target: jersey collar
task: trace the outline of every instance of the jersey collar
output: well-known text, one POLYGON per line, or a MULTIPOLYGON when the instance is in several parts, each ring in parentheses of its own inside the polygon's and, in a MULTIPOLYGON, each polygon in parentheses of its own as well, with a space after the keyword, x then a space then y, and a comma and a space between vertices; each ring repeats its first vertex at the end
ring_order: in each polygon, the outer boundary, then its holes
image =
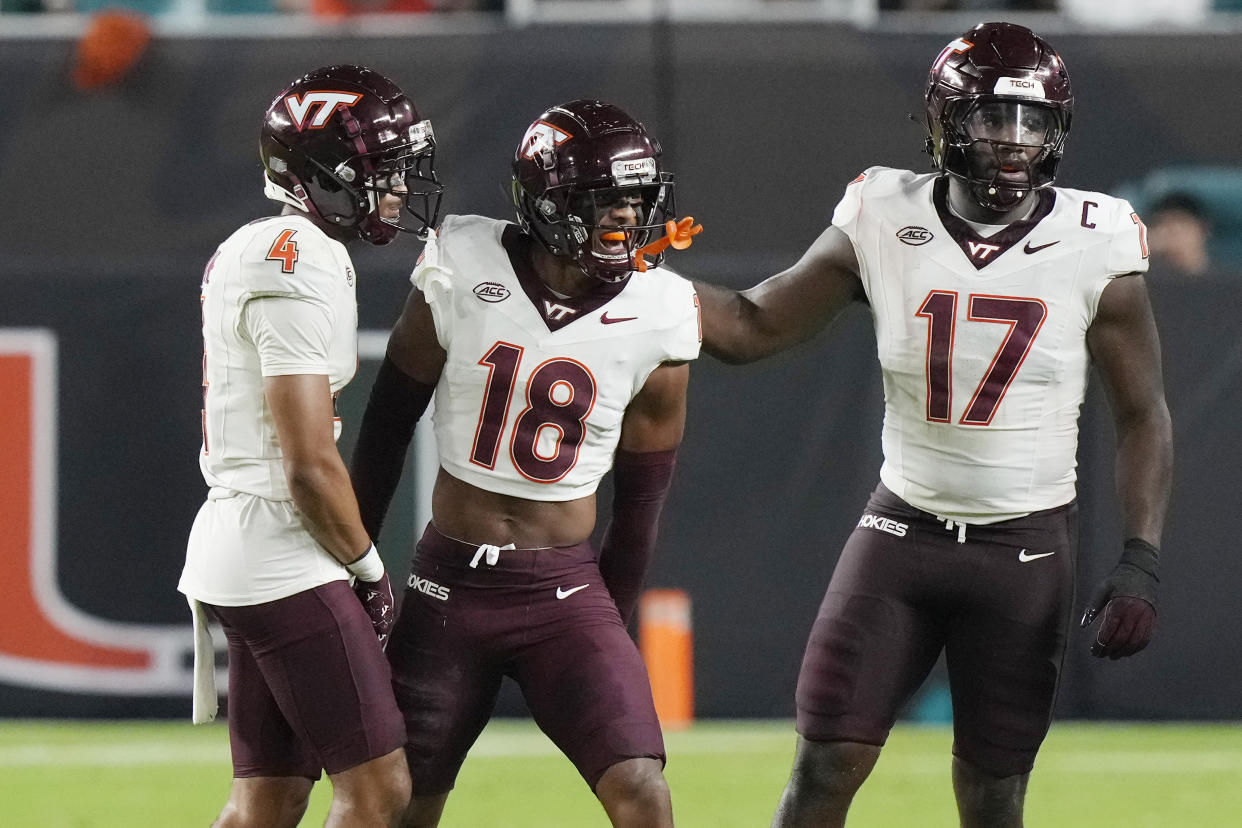
POLYGON ((1026 218, 1012 223, 993 235, 985 237, 979 236, 970 225, 951 211, 947 205, 948 177, 944 175, 935 181, 933 188, 933 203, 942 224, 977 271, 981 270, 1027 236, 1041 220, 1051 212, 1055 204, 1055 190, 1048 188, 1037 191, 1039 201, 1034 211, 1026 218))
POLYGON ((601 282, 594 290, 581 296, 562 298, 550 290, 538 276, 533 267, 530 247, 535 241, 515 225, 509 224, 503 229, 501 242, 507 253, 511 265, 524 292, 550 331, 555 331, 597 310, 621 292, 629 281, 610 283, 601 282))

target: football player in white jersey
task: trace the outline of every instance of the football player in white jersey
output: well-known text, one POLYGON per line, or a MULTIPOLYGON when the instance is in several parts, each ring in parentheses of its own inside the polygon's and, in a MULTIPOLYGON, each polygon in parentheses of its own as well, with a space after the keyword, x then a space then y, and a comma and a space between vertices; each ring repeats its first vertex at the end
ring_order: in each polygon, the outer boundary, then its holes
POLYGON ((775 817, 774 826, 841 826, 855 792, 871 771, 898 712, 927 676, 942 650, 946 655, 954 707, 954 787, 963 826, 1020 826, 1027 779, 1049 723, 1070 622, 1076 540, 1075 453, 1089 361, 1104 378, 1117 428, 1117 475, 1126 539, 1119 564, 1091 598, 1081 623, 1099 622, 1091 652, 1114 659, 1145 647, 1155 627, 1158 550, 1170 487, 1171 427, 1162 385, 1158 337, 1141 274, 1148 268, 1143 226, 1127 202, 1101 194, 1052 187, 1070 124, 1074 98, 1064 64, 1049 44, 1024 27, 991 22, 977 26, 945 47, 932 66, 926 92, 928 145, 938 172, 926 175, 874 166, 849 184, 828 228, 793 267, 741 293, 699 284, 706 351, 729 362, 746 362, 784 349, 822 329, 851 301, 867 302, 873 315, 885 392, 881 480, 838 562, 807 645, 796 693, 799 737, 795 766, 775 817))
POLYGON ((351 470, 365 525, 375 537, 398 479, 414 425, 434 394, 434 427, 441 467, 434 487, 432 520, 419 542, 389 649, 396 695, 408 727, 407 753, 414 792, 405 826, 436 826, 465 755, 490 717, 504 675, 516 680, 537 723, 574 763, 616 826, 672 826, 671 801, 663 774, 664 748, 644 664, 625 628, 638 597, 684 426, 689 361, 698 356, 700 336, 696 298, 689 282, 646 260, 645 253, 669 238, 688 242, 691 221, 673 222, 672 177, 663 169, 660 148, 639 122, 609 103, 581 100, 550 108, 531 125, 515 153, 513 191, 519 224, 472 216, 448 216, 411 276, 415 286, 393 333, 364 418, 351 470), (611 467, 615 486, 612 514, 598 557, 589 540, 596 521, 596 486, 611 467), (652 241, 669 225, 676 232, 652 241))
POLYGON ((215 717, 213 658, 205 613, 222 624, 229 644, 229 723, 234 772, 230 797, 216 826, 297 826, 306 808, 311 787, 325 770, 334 783, 328 826, 396 825, 410 795, 409 779, 401 750, 405 729, 393 695, 382 645, 391 628, 393 599, 385 569, 361 520, 345 465, 337 450, 336 394, 351 380, 357 365, 356 276, 345 244, 360 239, 376 245, 390 243, 400 231, 428 233, 439 201, 431 126, 396 85, 371 69, 332 65, 311 72, 282 90, 265 113, 260 145, 266 195, 285 206, 281 215, 247 223, 220 246, 206 268, 202 282, 203 384, 203 442, 199 463, 210 492, 193 525, 179 588, 190 600, 196 624, 195 722, 215 717))

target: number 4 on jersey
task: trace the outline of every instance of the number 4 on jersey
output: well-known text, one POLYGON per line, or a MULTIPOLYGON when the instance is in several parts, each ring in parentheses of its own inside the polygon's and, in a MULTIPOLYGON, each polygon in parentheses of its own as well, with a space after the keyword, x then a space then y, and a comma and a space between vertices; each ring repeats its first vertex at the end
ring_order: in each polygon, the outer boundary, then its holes
MULTIPOLYGON (((989 426, 1005 394, 1023 363, 1047 315, 1047 306, 1040 299, 971 294, 968 299, 968 321, 1008 324, 1009 329, 958 422, 962 425, 989 426)), ((954 346, 958 293, 932 290, 915 315, 928 319, 928 340, 926 368, 927 390, 927 420, 934 422, 950 423, 952 407, 952 354, 954 346)))
POLYGON ((265 259, 269 261, 279 261, 282 265, 282 273, 292 274, 299 255, 297 243, 293 238, 297 231, 286 229, 280 235, 273 244, 265 259))

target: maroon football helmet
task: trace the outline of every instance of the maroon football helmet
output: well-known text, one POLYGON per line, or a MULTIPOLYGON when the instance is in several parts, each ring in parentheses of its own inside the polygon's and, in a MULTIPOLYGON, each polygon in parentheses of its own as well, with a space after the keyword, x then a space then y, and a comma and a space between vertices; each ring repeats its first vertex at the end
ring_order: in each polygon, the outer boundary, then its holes
POLYGON ((592 100, 576 100, 547 110, 528 128, 514 155, 512 194, 520 226, 556 257, 572 259, 588 274, 607 282, 622 282, 634 270, 634 252, 647 243, 652 234, 661 232, 668 220, 673 219, 673 175, 663 170, 661 147, 636 120, 614 105, 592 100), (637 224, 621 226, 607 223, 608 206, 618 204, 635 210, 637 224))
POLYGON ((369 69, 349 64, 316 69, 291 84, 277 96, 267 110, 261 132, 260 152, 265 171, 265 193, 270 199, 290 204, 333 225, 345 228, 373 245, 391 243, 398 231, 415 232, 423 238, 436 221, 442 189, 434 169, 435 140, 430 122, 420 118, 412 102, 391 80, 369 69), (380 197, 401 183, 406 187, 405 208, 415 220, 414 226, 382 218, 378 211, 380 197))
POLYGON ((946 46, 931 67, 925 95, 928 137, 927 148, 938 170, 967 182, 974 198, 985 207, 1001 213, 1014 207, 1029 191, 1049 187, 1055 179, 1070 126, 1074 100, 1070 79, 1061 58, 1046 41, 1023 26, 1006 23, 981 23, 946 46))

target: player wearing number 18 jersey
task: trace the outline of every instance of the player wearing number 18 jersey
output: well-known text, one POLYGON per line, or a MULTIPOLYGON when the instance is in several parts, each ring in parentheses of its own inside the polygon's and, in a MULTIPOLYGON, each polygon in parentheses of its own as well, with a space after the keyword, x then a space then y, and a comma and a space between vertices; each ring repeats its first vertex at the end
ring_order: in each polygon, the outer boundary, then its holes
POLYGON ((926 92, 928 143, 937 171, 926 175, 875 167, 849 184, 828 228, 794 267, 740 294, 700 284, 706 351, 729 361, 747 361, 781 350, 821 329, 851 301, 866 301, 873 316, 885 393, 881 479, 838 562, 807 644, 796 695, 799 739, 795 767, 775 818, 775 826, 841 826, 854 794, 870 772, 898 713, 944 651, 949 671, 955 733, 953 782, 963 826, 1020 826, 1028 774, 1047 730, 1068 635, 1076 551, 1075 456, 1088 367, 1093 360, 1106 384, 1118 433, 1118 479, 1127 541, 1119 564, 1092 597, 1083 624, 1104 613, 1091 652, 1115 659, 1145 647, 1154 628, 1157 554, 1168 496, 1172 452, 1169 417, 1163 394, 1158 340, 1141 273, 1147 270, 1144 227, 1127 203, 1105 195, 1053 187, 1074 107, 1065 65, 1048 43, 1020 25, 983 23, 946 46, 932 66, 926 92))
POLYGON ((447 217, 413 273, 414 288, 393 333, 362 424, 352 470, 364 522, 374 536, 392 494, 415 423, 434 393, 434 426, 441 466, 432 496, 432 521, 420 539, 388 652, 396 695, 408 726, 406 750, 414 791, 405 825, 436 825, 464 758, 491 714, 504 675, 516 680, 536 721, 571 760, 597 795, 615 826, 672 826, 671 802, 662 773, 664 749, 644 665, 625 627, 637 598, 684 426, 688 364, 700 352, 697 302, 691 283, 645 261, 654 236, 673 223, 672 178, 664 169, 659 146, 639 123, 613 105, 576 100, 546 111, 529 127, 515 154, 513 190, 519 225, 470 215, 447 217), (614 472, 614 510, 598 558, 589 541, 596 519, 596 486, 610 467, 614 472))

